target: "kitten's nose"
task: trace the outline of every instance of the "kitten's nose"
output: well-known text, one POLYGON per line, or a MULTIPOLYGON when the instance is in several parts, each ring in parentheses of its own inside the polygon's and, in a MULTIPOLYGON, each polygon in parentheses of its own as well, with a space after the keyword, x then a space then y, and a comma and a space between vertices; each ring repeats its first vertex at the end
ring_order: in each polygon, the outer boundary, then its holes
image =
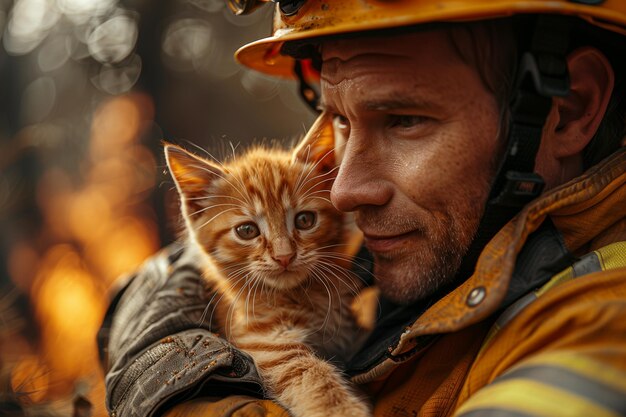
POLYGON ((274 260, 285 268, 292 262, 295 257, 295 253, 293 251, 292 253, 282 254, 273 256, 274 260))

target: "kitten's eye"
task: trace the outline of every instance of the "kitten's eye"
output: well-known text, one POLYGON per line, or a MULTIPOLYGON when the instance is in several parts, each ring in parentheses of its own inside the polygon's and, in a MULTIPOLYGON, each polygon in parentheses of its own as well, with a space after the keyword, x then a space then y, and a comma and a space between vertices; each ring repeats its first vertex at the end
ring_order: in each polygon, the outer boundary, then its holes
POLYGON ((306 230, 312 228, 315 224, 316 220, 316 216, 314 212, 308 211, 304 211, 298 213, 295 217, 295 225, 297 229, 306 230))
POLYGON ((258 227, 255 223, 250 222, 239 225, 235 229, 237 235, 241 238, 245 240, 249 240, 259 236, 260 232, 258 227))

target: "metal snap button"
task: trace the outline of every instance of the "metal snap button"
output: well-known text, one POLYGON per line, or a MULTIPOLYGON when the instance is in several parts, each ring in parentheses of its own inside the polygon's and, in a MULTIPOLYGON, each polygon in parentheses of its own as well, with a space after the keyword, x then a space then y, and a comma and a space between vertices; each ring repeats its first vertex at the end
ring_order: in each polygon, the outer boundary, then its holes
POLYGON ((484 287, 480 286, 473 289, 469 294, 466 301, 466 304, 471 307, 475 307, 484 301, 486 294, 486 290, 484 287))

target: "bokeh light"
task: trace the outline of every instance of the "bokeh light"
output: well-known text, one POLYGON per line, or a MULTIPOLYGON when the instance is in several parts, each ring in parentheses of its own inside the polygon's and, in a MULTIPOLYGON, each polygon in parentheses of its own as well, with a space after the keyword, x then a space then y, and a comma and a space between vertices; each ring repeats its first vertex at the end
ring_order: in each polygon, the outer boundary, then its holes
POLYGON ((173 69, 181 71, 187 71, 196 70, 202 67, 202 60, 212 58, 211 50, 213 41, 211 28, 207 22, 199 19, 184 18, 176 20, 169 25, 165 32, 162 48, 164 53, 164 61, 173 69))
POLYGON ((97 26, 88 37, 87 42, 88 48, 91 56, 101 63, 106 64, 118 63, 127 57, 134 49, 138 34, 137 23, 135 17, 128 14, 120 14, 112 17, 97 26))
POLYGON ((76 397, 94 417, 105 417, 103 380, 94 340, 113 287, 163 246, 176 240, 180 223, 177 202, 162 156, 162 140, 184 144, 192 142, 219 156, 233 143, 243 146, 262 138, 293 141, 315 117, 298 98, 295 83, 278 81, 239 67, 232 54, 243 43, 266 36, 272 7, 264 7, 248 17, 233 17, 222 0, 165 0, 158 2, 122 2, 118 0, 0 0, 0 231, 0 416, 7 407, 29 417, 77 415, 76 397))

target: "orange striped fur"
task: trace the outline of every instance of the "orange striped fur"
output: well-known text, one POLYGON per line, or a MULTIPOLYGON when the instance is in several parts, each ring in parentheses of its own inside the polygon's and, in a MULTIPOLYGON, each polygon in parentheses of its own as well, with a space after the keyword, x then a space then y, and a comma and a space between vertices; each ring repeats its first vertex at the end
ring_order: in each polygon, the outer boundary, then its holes
POLYGON ((208 309, 221 334, 253 357, 269 395, 283 405, 296 417, 348 416, 363 417, 371 414, 368 406, 336 367, 323 358, 341 361, 348 358, 365 334, 355 322, 349 306, 361 287, 358 279, 349 271, 350 259, 346 253, 347 233, 345 216, 334 209, 328 198, 334 174, 332 149, 317 149, 310 137, 294 153, 258 147, 228 163, 221 164, 197 157, 176 146, 167 145, 164 152, 181 197, 181 207, 188 237, 188 247, 196 253, 207 281, 218 290, 208 309), (241 224, 255 224, 258 228, 258 236, 244 240, 236 231, 241 224), (308 229, 310 222, 298 223, 298 213, 314 212, 316 222, 308 229))

